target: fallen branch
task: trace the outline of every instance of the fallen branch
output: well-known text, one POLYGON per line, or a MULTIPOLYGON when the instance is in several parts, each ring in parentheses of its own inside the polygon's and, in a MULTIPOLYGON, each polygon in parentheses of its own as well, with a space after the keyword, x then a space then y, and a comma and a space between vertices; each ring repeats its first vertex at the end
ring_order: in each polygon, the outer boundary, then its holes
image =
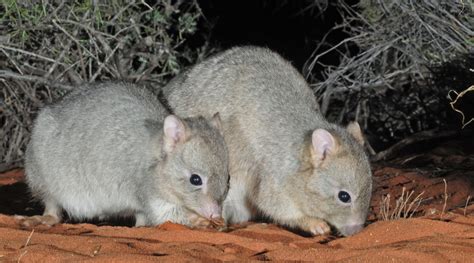
MULTIPOLYGON (((0 49, 3 49, 8 50, 25 54, 31 56, 54 63, 58 62, 57 61, 53 59, 46 57, 42 55, 31 52, 16 48, 7 46, 0 44, 0 49)), ((60 64, 64 65, 63 63, 60 64)))
POLYGON ((422 131, 406 138, 398 142, 387 149, 378 153, 370 159, 373 161, 385 160, 390 158, 397 153, 407 146, 418 142, 447 137, 448 137, 461 133, 458 131, 440 131, 436 129, 434 130, 422 131))
POLYGON ((0 70, 0 78, 4 78, 34 82, 43 84, 47 85, 51 87, 58 88, 65 90, 70 90, 74 88, 70 85, 54 82, 42 77, 30 75, 23 75, 7 70, 0 70))

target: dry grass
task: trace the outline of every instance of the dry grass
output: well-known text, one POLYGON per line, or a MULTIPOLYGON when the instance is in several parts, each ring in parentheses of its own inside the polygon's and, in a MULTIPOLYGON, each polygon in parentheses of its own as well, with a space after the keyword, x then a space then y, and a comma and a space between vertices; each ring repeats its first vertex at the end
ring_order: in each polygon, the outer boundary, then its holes
POLYGON ((390 220, 394 220, 404 218, 411 218, 416 212, 419 206, 423 199, 421 196, 425 193, 422 192, 413 198, 414 191, 406 192, 405 186, 403 187, 401 196, 395 201, 395 206, 391 208, 391 198, 390 194, 389 194, 382 198, 380 205, 380 209, 379 218, 385 221, 390 220))
MULTIPOLYGON (((414 191, 407 192, 405 187, 403 187, 401 195, 395 202, 395 206, 391 208, 391 195, 389 194, 383 197, 380 203, 380 210, 378 216, 379 220, 387 221, 388 220, 404 219, 413 217, 417 211, 421 203, 424 199, 421 196, 425 193, 423 192, 414 197, 414 191)), ((443 179, 444 186, 443 201, 443 207, 441 212, 435 209, 432 209, 431 215, 439 214, 439 219, 442 220, 445 218, 446 210, 449 196, 447 187, 448 187, 446 179, 443 179)), ((467 208, 471 200, 472 196, 468 195, 464 207, 463 215, 466 216, 467 214, 467 208)))
POLYGON ((28 250, 26 250, 27 247, 30 242, 31 239, 34 232, 34 228, 29 235, 26 241, 24 247, 23 245, 22 251, 24 248, 24 251, 22 252, 17 260, 18 263, 21 262, 21 258, 27 254, 28 252, 28 250))
MULTIPOLYGON (((307 63, 304 70, 305 76, 310 79, 321 104, 321 111, 329 118, 337 122, 343 122, 353 119, 357 119, 363 128, 372 127, 377 135, 383 139, 399 140, 407 135, 443 125, 441 111, 445 112, 445 91, 433 86, 432 75, 437 74, 438 68, 459 58, 464 58, 471 54, 474 47, 472 22, 474 18, 473 5, 465 1, 412 1, 408 0, 378 1, 362 0, 353 6, 346 1, 334 1, 340 10, 342 22, 322 40, 307 63), (350 36, 334 46, 329 46, 325 39, 342 29, 350 36), (324 64, 324 59, 328 56, 337 56, 341 58, 338 65, 324 64), (313 70, 317 64, 324 69, 323 76, 316 80, 313 70)), ((445 76, 452 83, 452 73, 445 76)), ((458 68, 464 67, 464 63, 455 63, 458 68)), ((468 75, 464 74, 462 79, 469 79, 468 75)))
POLYGON ((442 211, 440 215, 440 219, 443 219, 443 217, 445 213, 447 205, 448 196, 447 191, 447 184, 446 179, 443 178, 444 188, 444 201, 442 211))
POLYGON ((463 215, 466 216, 467 208, 468 205, 470 201, 471 197, 470 195, 469 195, 466 200, 466 201, 464 209, 463 215))

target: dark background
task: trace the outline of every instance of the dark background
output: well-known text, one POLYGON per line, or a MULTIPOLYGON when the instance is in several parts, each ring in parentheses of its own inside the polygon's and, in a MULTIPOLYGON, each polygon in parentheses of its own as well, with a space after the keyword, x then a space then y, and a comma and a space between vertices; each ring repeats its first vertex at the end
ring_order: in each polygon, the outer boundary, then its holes
MULTIPOLYGON (((334 6, 329 5, 323 13, 316 7, 311 5, 311 1, 258 1, 246 0, 242 1, 232 0, 228 1, 210 0, 198 0, 208 26, 212 25, 210 38, 211 44, 225 49, 238 45, 254 45, 267 47, 277 52, 287 59, 291 61, 298 70, 302 71, 303 66, 325 34, 335 25, 341 22, 341 17, 334 6)), ((326 39, 326 43, 334 45, 348 36, 341 31, 334 31, 326 39)), ((336 56, 326 56, 322 61, 326 63, 337 64, 338 60, 336 56)), ((321 70, 316 67, 316 71, 321 70)))

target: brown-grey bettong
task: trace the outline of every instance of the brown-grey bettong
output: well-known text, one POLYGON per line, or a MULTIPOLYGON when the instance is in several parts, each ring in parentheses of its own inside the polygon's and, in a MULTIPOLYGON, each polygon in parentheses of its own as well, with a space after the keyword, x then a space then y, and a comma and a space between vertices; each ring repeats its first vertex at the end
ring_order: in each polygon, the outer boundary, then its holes
POLYGON ((344 235, 354 234, 363 228, 368 211, 372 187, 372 176, 368 159, 363 149, 364 140, 358 123, 351 123, 345 128, 327 122, 321 114, 315 96, 302 76, 290 63, 277 54, 265 48, 251 47, 236 47, 216 55, 196 65, 175 78, 164 89, 164 95, 175 112, 183 116, 208 115, 218 111, 221 116, 225 139, 229 151, 230 189, 223 208, 224 219, 229 223, 245 222, 260 214, 280 224, 302 229, 315 235, 328 233, 331 225, 344 235))
POLYGON ((22 219, 24 225, 60 223, 63 209, 73 218, 80 219, 101 218, 125 214, 136 215, 136 226, 160 224, 168 220, 191 226, 200 226, 221 215, 221 206, 228 189, 228 155, 222 134, 219 114, 209 119, 199 116, 182 119, 169 113, 150 91, 131 84, 106 82, 78 87, 57 102, 41 109, 35 122, 25 161, 26 180, 34 196, 45 204, 45 215, 22 219))

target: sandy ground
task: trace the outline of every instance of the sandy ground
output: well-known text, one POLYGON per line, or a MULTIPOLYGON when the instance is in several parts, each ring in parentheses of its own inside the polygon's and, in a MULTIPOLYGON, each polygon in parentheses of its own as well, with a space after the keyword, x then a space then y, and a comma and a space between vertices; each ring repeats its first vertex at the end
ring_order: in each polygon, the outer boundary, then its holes
POLYGON ((135 262, 156 261, 202 261, 207 262, 240 260, 294 260, 327 262, 337 260, 370 262, 445 262, 449 261, 468 262, 474 260, 474 204, 467 202, 469 196, 474 196, 474 141, 470 138, 463 140, 451 140, 437 143, 429 142, 430 148, 419 147, 389 162, 374 164, 374 177, 375 185, 368 225, 361 233, 345 238, 332 236, 316 237, 305 237, 271 224, 253 223, 242 226, 233 226, 234 230, 225 233, 214 229, 192 230, 180 225, 169 223, 156 227, 144 228, 97 224, 60 224, 50 228, 42 226, 31 229, 22 229, 14 218, 13 214, 30 215, 39 214, 43 211, 39 205, 31 201, 23 181, 23 171, 19 169, 0 175, 0 261, 43 262, 81 260, 106 262, 131 261, 135 262), (415 213, 404 213, 412 217, 384 221, 380 207, 385 196, 390 195, 390 209, 386 216, 391 216, 396 201, 403 192, 405 196, 413 191, 407 202, 408 206, 420 193, 421 203, 414 202, 411 211, 416 207, 415 213))

